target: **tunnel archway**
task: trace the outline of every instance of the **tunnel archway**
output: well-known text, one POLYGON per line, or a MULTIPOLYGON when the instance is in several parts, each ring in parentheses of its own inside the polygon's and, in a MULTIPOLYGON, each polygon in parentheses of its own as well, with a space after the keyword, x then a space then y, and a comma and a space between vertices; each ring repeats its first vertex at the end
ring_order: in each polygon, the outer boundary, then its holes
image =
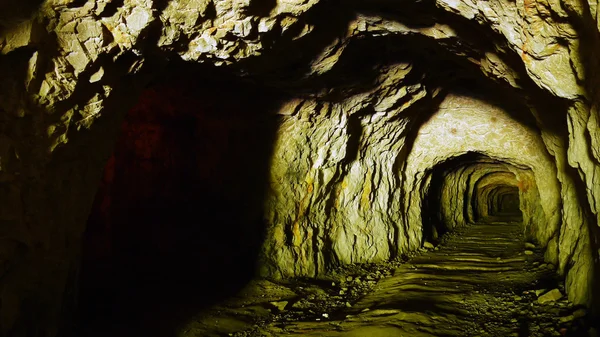
POLYGON ((496 216, 502 215, 504 221, 520 221, 526 239, 538 242, 548 242, 560 221, 556 211, 561 203, 554 193, 558 193, 559 183, 554 174, 555 169, 552 160, 535 128, 525 120, 518 119, 518 107, 504 106, 502 100, 485 99, 475 91, 468 89, 449 93, 442 101, 437 111, 422 124, 415 138, 413 148, 408 156, 405 171, 404 191, 409 196, 405 208, 408 215, 406 226, 423 223, 423 227, 413 227, 411 236, 428 240, 455 228, 488 220, 490 211, 496 216), (519 190, 519 212, 511 216, 495 212, 494 204, 499 191, 507 188, 519 190), (518 157, 513 153, 522 153, 518 157))
MULTIPOLYGON (((507 169, 507 171, 496 171, 486 174, 477 181, 474 186, 474 197, 472 200, 473 213, 476 221, 512 221, 523 222, 521 206, 521 196, 518 186, 519 182, 516 175, 507 169), (506 206, 501 210, 502 205, 506 206), (505 200, 506 204, 501 202, 505 200)), ((531 176, 531 171, 523 171, 528 172, 531 176)), ((516 169, 512 167, 512 172, 516 169)), ((525 175, 522 172, 521 176, 525 175)))
MULTIPOLYGON (((424 197, 422 212, 423 216, 423 234, 424 240, 437 241, 440 236, 458 227, 474 223, 497 222, 519 222, 524 224, 523 232, 527 233, 523 213, 527 219, 535 216, 541 206, 532 199, 530 194, 533 190, 523 191, 519 190, 517 174, 524 179, 531 179, 532 174, 529 169, 516 166, 506 162, 499 158, 493 158, 477 152, 470 152, 451 158, 435 166, 425 174, 424 197), (521 202, 521 199, 529 199, 531 203, 521 202)), ((534 191, 537 187, 533 186, 534 191)))
POLYGON ((520 200, 518 192, 518 188, 511 186, 507 186, 502 191, 498 191, 496 198, 496 202, 492 205, 494 206, 493 213, 510 214, 517 214, 521 213, 519 206, 520 200))

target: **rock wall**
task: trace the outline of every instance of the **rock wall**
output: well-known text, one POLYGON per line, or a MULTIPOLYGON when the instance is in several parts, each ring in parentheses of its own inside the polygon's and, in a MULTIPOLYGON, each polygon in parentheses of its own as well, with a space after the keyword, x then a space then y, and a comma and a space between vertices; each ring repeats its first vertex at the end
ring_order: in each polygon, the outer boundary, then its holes
MULTIPOLYGON (((576 303, 589 303, 599 294, 591 292, 599 277, 600 124, 599 41, 597 3, 573 1, 461 1, 439 0, 408 5, 382 1, 345 3, 291 0, 265 3, 254 1, 66 1, 23 1, 9 10, 0 9, 0 205, 2 277, 0 284, 0 335, 57 335, 71 317, 82 233, 103 168, 112 151, 121 120, 146 83, 174 60, 184 60, 190 68, 199 63, 223 67, 239 75, 286 92, 292 99, 280 109, 282 124, 275 147, 266 210, 270 239, 266 240, 263 273, 274 276, 317 275, 336 263, 380 261, 420 246, 423 233, 419 220, 427 182, 410 156, 419 158, 418 129, 435 110, 445 90, 458 86, 463 79, 488 78, 496 85, 490 94, 507 93, 508 100, 525 111, 516 121, 528 115, 541 135, 544 151, 536 135, 525 151, 517 146, 493 158, 531 168, 532 177, 512 169, 519 182, 528 176, 527 190, 539 192, 540 206, 527 202, 533 198, 521 194, 521 209, 540 243, 547 246, 547 260, 556 262, 567 281, 568 296, 576 303), (518 161, 521 156, 541 159, 538 163, 518 161)), ((444 135, 455 141, 464 130, 450 128, 444 135)), ((428 159, 429 165, 447 158, 447 153, 428 159)), ((503 152, 496 148, 471 148, 475 151, 503 152)), ((460 105, 478 102, 466 98, 460 105)))
POLYGON ((407 231, 415 229, 400 226, 402 215, 399 200, 401 181, 397 166, 402 159, 408 121, 400 117, 410 109, 419 109, 418 104, 430 95, 421 85, 402 86, 411 70, 410 65, 400 64, 389 68, 387 76, 382 76, 381 85, 371 92, 352 97, 341 103, 322 101, 295 101, 283 107, 279 114, 284 115, 272 157, 270 187, 266 203, 266 218, 269 225, 265 251, 266 264, 262 274, 272 276, 314 276, 324 273, 331 265, 382 261, 419 246, 417 237, 407 231), (391 91, 393 96, 378 96, 391 91))

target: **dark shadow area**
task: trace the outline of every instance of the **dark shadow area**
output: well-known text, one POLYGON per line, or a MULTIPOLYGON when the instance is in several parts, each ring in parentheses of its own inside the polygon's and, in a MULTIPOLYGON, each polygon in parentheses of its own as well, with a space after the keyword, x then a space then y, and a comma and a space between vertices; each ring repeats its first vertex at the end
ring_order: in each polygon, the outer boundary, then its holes
POLYGON ((78 336, 148 336, 167 337, 176 336, 176 330, 204 308, 236 294, 256 273, 256 266, 263 238, 262 204, 266 187, 271 153, 278 121, 272 111, 278 107, 280 94, 248 82, 243 82, 220 71, 173 63, 162 76, 148 86, 135 106, 126 117, 113 155, 107 163, 88 223, 84 239, 84 254, 80 282, 78 336))
POLYGON ((2 0, 0 3, 0 33, 5 33, 21 23, 33 17, 39 9, 44 0, 2 0))
POLYGON ((448 232, 447 228, 443 224, 439 210, 441 209, 441 195, 443 182, 438 175, 434 175, 432 178, 430 187, 427 192, 427 194, 423 200, 422 210, 423 234, 425 240, 436 243, 437 245, 439 238, 448 232))
POLYGON ((493 197, 488 206, 488 213, 492 216, 509 219, 515 219, 515 221, 522 221, 522 212, 520 209, 520 200, 518 187, 514 186, 499 186, 495 189, 493 197))
POLYGON ((259 1, 253 1, 249 7, 245 8, 245 13, 252 16, 258 16, 260 17, 265 16, 269 16, 270 12, 277 6, 277 0, 261 0, 259 1))
POLYGON ((520 200, 519 189, 517 185, 511 185, 509 182, 514 179, 515 184, 517 184, 514 174, 507 172, 492 172, 482 177, 475 183, 471 205, 473 209, 474 220, 482 222, 523 222, 523 215, 520 206, 520 200), (485 178, 495 178, 507 177, 505 181, 498 181, 491 183, 485 183, 485 178))
POLYGON ((516 186, 508 187, 508 192, 498 196, 499 202, 497 211, 503 213, 519 213, 520 211, 519 207, 520 203, 518 189, 516 186))
POLYGON ((529 337, 530 335, 530 331, 528 319, 527 317, 519 317, 518 320, 519 329, 518 334, 519 337, 529 337))
POLYGON ((479 154, 474 152, 470 152, 459 157, 450 159, 438 165, 431 170, 431 180, 425 196, 423 199, 422 212, 423 232, 425 240, 430 240, 437 243, 438 238, 449 232, 442 218, 441 210, 443 197, 442 196, 444 182, 447 177, 447 173, 463 165, 468 165, 469 163, 476 162, 483 157, 479 154))

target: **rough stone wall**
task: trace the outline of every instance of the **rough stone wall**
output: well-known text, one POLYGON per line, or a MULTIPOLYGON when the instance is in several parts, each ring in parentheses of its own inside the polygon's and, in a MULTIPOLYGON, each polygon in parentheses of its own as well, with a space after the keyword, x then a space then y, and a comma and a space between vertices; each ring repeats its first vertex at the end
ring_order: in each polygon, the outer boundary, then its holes
POLYGON ((270 226, 264 254, 268 262, 263 273, 278 276, 313 276, 325 272, 331 264, 340 263, 345 264, 383 261, 411 247, 415 249, 420 244, 413 239, 407 240, 406 228, 398 225, 402 217, 399 203, 400 173, 396 169, 402 155, 407 121, 399 117, 408 108, 426 98, 428 94, 421 85, 403 86, 403 80, 412 68, 404 63, 390 68, 382 80, 380 86, 369 93, 352 97, 341 103, 322 101, 295 101, 283 107, 280 114, 284 116, 272 157, 270 189, 266 204, 267 222, 270 226))
MULTIPOLYGON (((416 84, 381 86, 381 80, 370 85, 381 90, 354 89, 367 94, 336 92, 344 97, 327 103, 333 86, 326 75, 335 71, 354 41, 382 41, 383 36, 404 42, 396 45, 414 46, 419 61, 430 60, 433 54, 451 55, 455 63, 469 68, 474 76, 487 76, 514 89, 515 99, 524 99, 536 119, 546 147, 554 158, 563 211, 561 225, 548 244, 548 260, 557 260, 561 271, 567 273, 569 297, 577 303, 589 302, 590 281, 598 277, 600 174, 600 121, 599 47, 597 3, 575 1, 459 1, 441 0, 406 6, 388 2, 350 3, 337 7, 339 18, 331 19, 335 4, 295 0, 277 1, 268 6, 252 1, 171 1, 161 2, 126 0, 121 3, 102 1, 24 1, 9 10, 0 10, 0 220, 4 232, 1 257, 4 262, 0 316, 2 334, 57 335, 59 317, 68 317, 81 234, 102 168, 111 151, 120 119, 146 82, 169 57, 241 69, 292 92, 323 81, 322 89, 309 99, 298 93, 308 124, 294 124, 294 114, 283 118, 289 132, 278 142, 314 149, 290 151, 300 155, 298 176, 284 174, 280 166, 272 175, 289 179, 269 197, 274 239, 266 247, 267 256, 276 256, 266 271, 274 275, 315 274, 335 258, 341 263, 383 259, 418 245, 420 231, 401 221, 394 202, 407 197, 397 177, 408 148, 401 144, 415 118, 393 118, 405 107, 404 92, 423 93, 416 84), (353 132, 326 128, 342 125, 354 115, 364 129, 357 142, 371 144, 353 160, 343 163, 339 154, 325 155, 324 147, 344 149, 353 132), (329 213, 327 186, 342 189, 344 208, 329 213), (321 146, 300 141, 301 130, 308 131, 321 146), (334 223, 350 227, 330 233, 317 226, 332 227, 334 223), (282 201, 283 193, 295 196, 296 201, 282 201), (375 110, 372 114, 353 113, 368 108, 375 110), (343 177, 367 177, 362 179, 343 182, 343 177), (292 228, 289 235, 292 245, 281 245, 292 228), (294 73, 289 65, 305 65, 294 73), (270 255, 276 247, 282 248, 280 255, 270 255), (408 14, 379 15, 377 11, 408 14), (332 234, 336 245, 325 243, 332 234), (411 25, 422 17, 426 24, 411 25)), ((435 73, 442 86, 452 74, 435 73)), ((542 182, 536 173, 541 199, 547 198, 542 182)), ((418 209, 408 208, 409 219, 418 219, 418 209)), ((422 97, 433 98, 433 89, 422 97)))

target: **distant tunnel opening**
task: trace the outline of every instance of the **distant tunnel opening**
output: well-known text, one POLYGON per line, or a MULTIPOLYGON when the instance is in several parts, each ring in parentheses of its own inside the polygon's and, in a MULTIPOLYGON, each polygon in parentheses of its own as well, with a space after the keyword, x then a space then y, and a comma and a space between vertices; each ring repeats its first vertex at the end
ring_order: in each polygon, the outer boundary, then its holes
POLYGON ((501 188, 497 188, 494 192, 494 198, 489 205, 489 214, 499 216, 505 215, 512 216, 510 215, 522 216, 522 213, 520 209, 520 200, 519 195, 518 188, 511 186, 502 186, 501 188))
POLYGON ((423 192, 425 196, 422 209, 423 233, 424 240, 435 242, 439 240, 440 236, 456 228, 470 224, 479 223, 517 222, 522 224, 524 233, 529 238, 535 229, 534 219, 539 212, 538 194, 533 173, 527 167, 521 166, 475 152, 469 152, 463 155, 452 158, 435 166, 427 172, 423 192))
POLYGON ((520 198, 520 193, 517 186, 518 182, 514 173, 508 172, 496 171, 483 177, 475 183, 474 199, 473 200, 474 218, 482 222, 523 222, 520 198))

